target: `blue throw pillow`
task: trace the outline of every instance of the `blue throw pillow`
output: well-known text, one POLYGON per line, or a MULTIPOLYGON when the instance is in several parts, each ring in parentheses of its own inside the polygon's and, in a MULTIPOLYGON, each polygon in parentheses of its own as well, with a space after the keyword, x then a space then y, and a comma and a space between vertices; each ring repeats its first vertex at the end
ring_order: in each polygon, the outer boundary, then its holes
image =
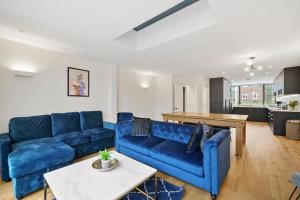
POLYGON ((204 145, 207 140, 211 137, 212 137, 214 133, 213 131, 213 127, 210 126, 205 123, 204 122, 202 128, 203 132, 200 142, 200 148, 202 153, 204 149, 204 145))
POLYGON ((187 145, 186 152, 188 153, 192 153, 196 151, 199 145, 201 139, 202 133, 202 125, 199 123, 195 125, 192 133, 190 137, 189 141, 187 145))
POLYGON ((146 136, 150 137, 151 135, 151 119, 147 118, 140 118, 134 117, 133 123, 133 127, 131 131, 131 136, 146 136))

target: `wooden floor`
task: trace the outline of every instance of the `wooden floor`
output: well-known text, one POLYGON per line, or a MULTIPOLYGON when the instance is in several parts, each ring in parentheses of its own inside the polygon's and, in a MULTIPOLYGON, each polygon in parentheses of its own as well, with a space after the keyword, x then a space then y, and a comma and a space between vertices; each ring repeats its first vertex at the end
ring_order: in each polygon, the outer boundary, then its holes
MULTIPOLYGON (((247 123, 247 147, 244 151, 244 156, 240 158, 235 157, 232 152, 231 160, 231 167, 228 175, 222 187, 218 200, 283 200, 288 198, 293 188, 292 184, 288 181, 290 176, 293 171, 300 171, 300 142, 291 141, 283 137, 273 136, 271 131, 267 124, 263 123, 247 123)), ((185 193, 184 200, 206 200, 210 199, 209 193, 193 186, 161 173, 159 173, 159 176, 177 185, 183 185, 186 191, 185 193)), ((11 182, 8 183, 0 182, 0 200, 11 200, 13 199, 11 182)), ((37 200, 42 199, 43 195, 42 191, 38 191, 24 198, 26 200, 37 200)), ((51 198, 52 196, 51 192, 49 191, 48 197, 51 198)), ((232 139, 234 142, 234 131, 233 129, 232 139)), ((232 151, 234 153, 234 145, 232 144, 232 151)), ((85 159, 93 155, 82 158, 85 159)))

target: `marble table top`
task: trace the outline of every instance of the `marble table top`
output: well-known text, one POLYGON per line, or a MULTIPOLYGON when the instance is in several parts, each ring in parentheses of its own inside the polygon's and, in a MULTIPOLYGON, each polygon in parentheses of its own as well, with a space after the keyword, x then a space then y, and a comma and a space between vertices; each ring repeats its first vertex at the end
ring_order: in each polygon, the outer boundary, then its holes
POLYGON ((53 193, 58 200, 108 200, 119 199, 141 184, 146 180, 154 175, 157 171, 157 170, 117 152, 113 152, 111 155, 119 160, 119 166, 110 171, 102 172, 98 171, 92 167, 92 163, 99 158, 95 157, 55 170, 44 174, 46 180, 53 193))

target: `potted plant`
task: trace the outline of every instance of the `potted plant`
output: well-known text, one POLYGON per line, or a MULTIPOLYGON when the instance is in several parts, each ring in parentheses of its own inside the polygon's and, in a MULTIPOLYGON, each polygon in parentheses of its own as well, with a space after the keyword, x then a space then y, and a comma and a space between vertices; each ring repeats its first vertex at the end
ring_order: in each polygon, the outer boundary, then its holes
POLYGON ((295 108, 298 104, 298 101, 294 100, 289 101, 289 104, 288 105, 292 108, 290 109, 295 110, 295 108))
POLYGON ((105 149, 104 151, 99 151, 99 156, 101 160, 102 169, 103 168, 107 168, 111 167, 111 161, 110 163, 111 159, 111 155, 110 157, 111 152, 110 152, 105 149))

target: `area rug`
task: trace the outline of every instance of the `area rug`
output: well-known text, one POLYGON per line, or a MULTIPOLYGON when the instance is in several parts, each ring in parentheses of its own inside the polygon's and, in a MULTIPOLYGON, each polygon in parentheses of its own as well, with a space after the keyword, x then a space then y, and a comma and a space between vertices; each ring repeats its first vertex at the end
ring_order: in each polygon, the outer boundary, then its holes
MULTIPOLYGON (((174 185, 158 177, 157 180, 157 200, 181 200, 184 194, 184 188, 179 186, 174 185)), ((139 189, 153 197, 154 197, 155 193, 154 186, 154 178, 150 178, 143 184, 138 187, 139 189)), ((137 190, 134 190, 120 200, 148 200, 151 199, 145 196, 145 195, 141 193, 137 190)))

